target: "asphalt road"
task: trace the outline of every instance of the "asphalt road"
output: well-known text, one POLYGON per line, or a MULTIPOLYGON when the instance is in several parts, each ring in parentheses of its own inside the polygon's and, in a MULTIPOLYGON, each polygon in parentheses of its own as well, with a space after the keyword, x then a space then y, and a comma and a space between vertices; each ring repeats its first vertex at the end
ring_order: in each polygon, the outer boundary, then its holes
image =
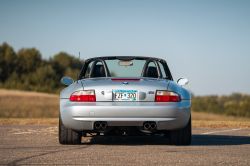
POLYGON ((62 164, 69 165, 141 165, 250 165, 250 129, 240 129, 236 130, 230 129, 206 128, 192 128, 192 144, 189 146, 172 146, 168 144, 168 139, 161 136, 150 136, 132 137, 128 136, 114 137, 106 137, 102 136, 98 137, 87 137, 82 139, 82 145, 59 145, 57 135, 58 127, 53 125, 49 126, 43 125, 0 125, 0 165, 58 165, 62 164))

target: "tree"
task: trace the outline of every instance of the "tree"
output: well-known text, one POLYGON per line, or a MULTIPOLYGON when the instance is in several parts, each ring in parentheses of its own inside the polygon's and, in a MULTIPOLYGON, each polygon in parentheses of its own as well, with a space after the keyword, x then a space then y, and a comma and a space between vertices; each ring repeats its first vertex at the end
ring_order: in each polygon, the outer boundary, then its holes
POLYGON ((0 47, 0 67, 1 65, 0 72, 0 78, 1 82, 3 82, 10 77, 12 73, 15 69, 15 68, 17 61, 16 54, 13 49, 13 48, 8 45, 7 43, 3 43, 0 47))
POLYGON ((55 55, 52 60, 52 65, 59 77, 61 78, 65 76, 71 76, 71 77, 76 79, 77 72, 78 68, 78 64, 81 68, 84 63, 85 62, 83 60, 81 60, 79 65, 79 60, 73 56, 68 54, 64 52, 60 52, 60 53, 55 55))
POLYGON ((19 50, 17 54, 18 63, 17 67, 17 71, 20 75, 29 73, 33 72, 42 65, 41 64, 42 61, 40 52, 34 48, 29 48, 27 49, 23 48, 19 50))

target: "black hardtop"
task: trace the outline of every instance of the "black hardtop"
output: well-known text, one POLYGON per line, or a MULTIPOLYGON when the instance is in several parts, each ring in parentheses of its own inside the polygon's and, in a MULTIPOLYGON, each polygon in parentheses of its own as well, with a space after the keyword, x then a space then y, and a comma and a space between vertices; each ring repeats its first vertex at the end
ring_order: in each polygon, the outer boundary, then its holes
POLYGON ((104 56, 102 57, 96 57, 87 59, 86 62, 91 61, 93 61, 97 59, 109 60, 113 60, 116 59, 125 61, 136 60, 143 60, 154 59, 160 61, 162 61, 166 63, 165 60, 159 58, 151 57, 135 56, 104 56))

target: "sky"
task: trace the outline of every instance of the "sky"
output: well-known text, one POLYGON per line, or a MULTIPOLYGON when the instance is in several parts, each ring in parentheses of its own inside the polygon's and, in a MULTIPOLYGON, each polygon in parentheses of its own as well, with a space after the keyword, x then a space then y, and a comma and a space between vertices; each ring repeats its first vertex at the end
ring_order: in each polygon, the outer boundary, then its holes
POLYGON ((250 19, 250 1, 248 0, 171 0, 105 0, 96 0, 92 1, 80 0, 69 1, 57 0, 45 0, 41 1, 27 0, 0 0, 0 44, 6 42, 13 47, 16 52, 22 48, 30 48, 34 47, 39 50, 43 58, 49 58, 62 51, 78 57, 79 52, 81 52, 81 59, 87 59, 92 57, 105 56, 145 56, 161 58, 166 60, 175 81, 181 77, 187 77, 190 83, 184 87, 191 91, 196 95, 228 95, 235 92, 250 94, 250 19))

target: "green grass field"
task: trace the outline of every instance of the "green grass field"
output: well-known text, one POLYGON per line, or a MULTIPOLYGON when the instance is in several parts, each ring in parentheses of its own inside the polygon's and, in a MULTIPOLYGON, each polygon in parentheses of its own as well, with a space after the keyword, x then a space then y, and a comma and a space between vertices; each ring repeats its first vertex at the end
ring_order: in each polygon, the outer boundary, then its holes
MULTIPOLYGON (((0 124, 20 124, 24 125, 31 124, 39 124, 54 125, 58 124, 59 110, 59 95, 50 94, 37 92, 32 92, 13 90, 0 89, 0 124)), ((250 128, 250 118, 244 118, 229 116, 213 114, 198 112, 192 112, 192 127, 214 127, 237 128, 250 128)))

